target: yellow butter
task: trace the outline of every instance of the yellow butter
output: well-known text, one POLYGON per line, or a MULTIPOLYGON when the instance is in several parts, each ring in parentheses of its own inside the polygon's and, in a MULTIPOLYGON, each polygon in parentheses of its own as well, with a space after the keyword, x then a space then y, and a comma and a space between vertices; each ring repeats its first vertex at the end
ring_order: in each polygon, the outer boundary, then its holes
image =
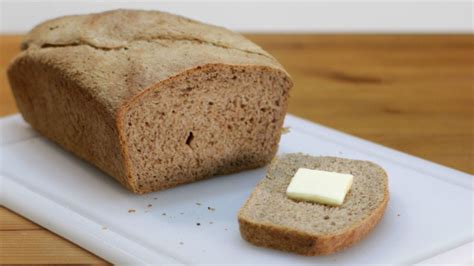
POLYGON ((338 206, 342 204, 346 195, 353 183, 353 175, 325 171, 315 170, 304 168, 299 168, 290 183, 285 194, 291 199, 307 201, 318 203, 338 206))

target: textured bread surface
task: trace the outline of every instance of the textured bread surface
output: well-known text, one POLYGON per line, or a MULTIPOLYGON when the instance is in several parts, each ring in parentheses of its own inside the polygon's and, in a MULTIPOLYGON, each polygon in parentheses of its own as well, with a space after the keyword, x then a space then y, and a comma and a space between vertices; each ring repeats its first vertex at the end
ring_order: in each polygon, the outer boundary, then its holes
POLYGON ((275 154, 287 105, 288 93, 292 83, 287 73, 275 59, 259 47, 238 34, 222 28, 205 24, 159 11, 115 10, 96 14, 63 17, 47 21, 35 27, 24 39, 21 52, 8 68, 8 76, 18 107, 25 120, 41 133, 111 175, 133 192, 142 193, 158 190, 220 174, 258 167, 268 163, 275 154))
POLYGON ((371 162, 329 157, 316 157, 300 154, 286 154, 272 162, 265 177, 257 186, 238 214, 241 235, 246 240, 255 245, 293 252, 305 255, 321 255, 333 253, 356 243, 369 233, 382 217, 389 199, 387 175, 382 168, 371 162), (305 168, 352 174, 354 177, 353 184, 342 205, 337 207, 289 199, 286 195, 286 190, 291 180, 298 168, 305 168))

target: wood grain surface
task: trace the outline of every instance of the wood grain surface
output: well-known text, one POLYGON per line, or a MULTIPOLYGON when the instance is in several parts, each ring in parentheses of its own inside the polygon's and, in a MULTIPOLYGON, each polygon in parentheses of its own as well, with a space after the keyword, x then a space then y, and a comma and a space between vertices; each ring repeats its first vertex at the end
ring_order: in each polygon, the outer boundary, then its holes
MULTIPOLYGON (((295 85, 291 93, 289 112, 313 121, 465 172, 474 173, 474 35, 246 35, 275 56, 286 68, 293 78, 295 85)), ((0 207, 0 263, 40 263, 108 264, 104 260, 16 214, 5 208, 0 207)), ((0 36, 0 117, 17 112, 5 74, 7 65, 18 52, 21 36, 0 36)))

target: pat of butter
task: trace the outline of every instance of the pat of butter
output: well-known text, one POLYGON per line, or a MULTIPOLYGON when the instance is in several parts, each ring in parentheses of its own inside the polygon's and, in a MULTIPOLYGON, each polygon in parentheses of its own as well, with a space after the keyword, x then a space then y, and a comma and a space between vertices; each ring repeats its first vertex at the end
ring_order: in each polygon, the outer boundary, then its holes
POLYGON ((297 200, 309 201, 318 203, 338 206, 342 204, 347 193, 352 185, 353 179, 353 175, 302 168, 299 168, 290 183, 287 189, 286 194, 289 198, 297 200))

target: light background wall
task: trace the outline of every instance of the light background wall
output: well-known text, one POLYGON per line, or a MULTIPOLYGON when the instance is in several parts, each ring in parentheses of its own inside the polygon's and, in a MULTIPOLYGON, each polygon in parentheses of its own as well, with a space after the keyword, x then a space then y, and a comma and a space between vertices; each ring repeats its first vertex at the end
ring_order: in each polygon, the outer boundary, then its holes
POLYGON ((182 15, 202 21, 227 27, 236 30, 246 32, 404 32, 449 33, 462 32, 467 33, 472 32, 473 8, 473 1, 332 1, 244 1, 240 2, 234 1, 217 2, 203 1, 141 1, 40 1, 28 2, 15 0, 5 1, 1 0, 1 22, 0 33, 19 33, 26 32, 38 23, 46 19, 63 15, 96 12, 118 8, 157 9, 182 15))

